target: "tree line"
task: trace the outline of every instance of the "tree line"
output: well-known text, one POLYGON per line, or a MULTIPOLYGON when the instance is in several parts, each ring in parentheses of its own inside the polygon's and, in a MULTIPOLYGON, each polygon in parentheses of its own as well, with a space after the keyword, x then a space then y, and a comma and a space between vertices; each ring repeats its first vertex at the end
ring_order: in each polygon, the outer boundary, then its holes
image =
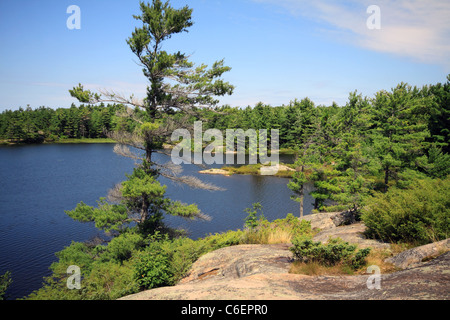
POLYGON ((308 98, 292 101, 287 105, 278 106, 274 107, 260 102, 253 107, 248 106, 244 108, 225 106, 215 108, 214 112, 207 110, 203 110, 203 117, 207 120, 204 129, 215 128, 221 130, 241 128, 245 130, 250 129, 278 129, 280 134, 280 146, 286 148, 302 148, 312 136, 322 136, 323 141, 331 147, 339 142, 344 134, 351 132, 355 134, 360 133, 364 129, 373 129, 379 124, 381 130, 389 131, 404 126, 421 125, 413 130, 426 136, 425 143, 433 143, 442 148, 444 152, 449 153, 450 123, 450 74, 446 82, 423 86, 422 88, 412 87, 404 83, 399 84, 391 93, 383 90, 376 93, 374 98, 364 97, 356 91, 349 94, 348 102, 343 107, 334 103, 330 106, 317 105, 308 98), (399 121, 391 123, 395 118, 399 121))
MULTIPOLYGON (((308 98, 291 101, 288 105, 272 106, 261 102, 252 107, 231 107, 227 105, 208 109, 199 109, 197 114, 190 119, 191 123, 196 120, 204 120, 204 130, 214 128, 224 131, 228 129, 267 129, 270 139, 270 129, 279 129, 280 147, 298 149, 303 146, 313 133, 317 136, 322 135, 331 148, 340 139, 343 133, 350 131, 355 134, 366 128, 374 127, 378 124, 384 125, 385 134, 403 125, 420 124, 420 128, 416 127, 414 131, 425 136, 424 146, 434 144, 445 153, 449 153, 450 125, 450 75, 446 82, 412 88, 403 82, 392 92, 378 91, 372 99, 364 97, 356 91, 351 93, 345 106, 340 106, 334 103, 330 106, 318 105, 308 98), (385 104, 392 93, 398 101, 388 100, 400 107, 397 111, 393 105, 390 110, 385 104), (391 123, 396 118, 398 123, 391 123), (374 120, 378 123, 369 122, 374 120), (399 105, 404 105, 404 109, 399 105)), ((29 107, 3 111, 0 115, 0 139, 32 143, 69 138, 106 138, 108 132, 117 131, 133 132, 141 125, 136 119, 145 116, 139 109, 134 109, 132 117, 123 115, 127 108, 121 104, 101 104, 95 105, 91 104, 54 109, 42 107, 33 110, 29 107)), ((178 117, 181 112, 174 112, 171 117, 178 117)))
POLYGON ((136 122, 119 115, 126 111, 125 106, 118 104, 83 105, 77 106, 73 103, 70 108, 60 108, 54 109, 42 106, 33 110, 29 105, 26 109, 20 108, 16 110, 5 110, 0 115, 0 140, 5 140, 11 142, 34 143, 41 143, 45 141, 57 141, 62 139, 103 138, 107 137, 107 133, 111 131, 125 131, 132 132, 136 126, 136 122))
MULTIPOLYGON (((303 120, 302 134, 296 137, 298 158, 296 163, 297 171, 288 186, 295 194, 292 198, 300 203, 300 215, 302 215, 303 201, 306 183, 311 183, 315 187, 310 193, 315 200, 313 205, 317 211, 333 211, 350 209, 359 212, 369 204, 371 198, 390 197, 388 191, 407 190, 421 183, 432 189, 433 180, 446 179, 450 171, 449 138, 450 117, 450 74, 445 84, 426 85, 420 88, 401 83, 389 91, 383 90, 376 93, 371 99, 355 92, 350 93, 348 101, 345 106, 324 108, 306 109, 299 118, 303 120)), ((439 228, 430 224, 434 219, 415 222, 399 220, 406 224, 413 224, 432 229, 431 234, 440 229, 441 235, 448 233, 450 220, 447 209, 439 211, 446 222, 441 224, 439 228)), ((429 207, 442 205, 442 203, 432 203, 429 207)), ((417 207, 413 212, 422 212, 417 207)))

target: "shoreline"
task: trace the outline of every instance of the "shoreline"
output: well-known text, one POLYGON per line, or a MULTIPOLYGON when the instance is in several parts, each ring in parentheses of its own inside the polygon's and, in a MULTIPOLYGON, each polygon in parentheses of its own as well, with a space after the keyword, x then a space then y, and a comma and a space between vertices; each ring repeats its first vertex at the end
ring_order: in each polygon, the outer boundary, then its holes
POLYGON ((285 164, 280 163, 278 169, 278 170, 275 174, 271 174, 266 171, 270 170, 260 170, 266 168, 268 169, 272 167, 268 166, 264 166, 260 164, 252 165, 244 165, 237 167, 229 167, 225 166, 220 169, 208 169, 199 171, 200 174, 207 174, 229 176, 236 174, 245 175, 250 175, 271 176, 285 178, 291 178, 296 171, 294 168, 292 168, 285 164))
POLYGON ((52 141, 44 141, 40 143, 15 142, 14 142, 3 140, 0 141, 0 146, 18 146, 37 145, 60 144, 95 144, 97 143, 102 144, 106 144, 106 143, 110 144, 117 143, 117 142, 111 139, 107 138, 87 138, 77 139, 69 138, 67 139, 63 139, 52 141))

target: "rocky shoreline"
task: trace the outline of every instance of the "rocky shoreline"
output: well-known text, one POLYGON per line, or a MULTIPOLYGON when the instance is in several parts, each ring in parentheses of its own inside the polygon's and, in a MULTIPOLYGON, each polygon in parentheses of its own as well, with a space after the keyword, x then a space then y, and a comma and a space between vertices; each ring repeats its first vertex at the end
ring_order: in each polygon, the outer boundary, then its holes
MULTIPOLYGON (((368 284, 370 274, 347 276, 311 276, 289 273, 293 257, 288 244, 270 245, 241 245, 223 248, 206 254, 194 263, 188 275, 176 286, 153 289, 122 298, 122 300, 216 300, 290 300, 294 299, 335 300, 384 300, 388 299, 415 300, 450 300, 450 239, 404 251, 388 260, 400 270, 392 273, 380 275, 380 289, 369 289, 368 284)), ((354 221, 352 215, 347 212, 339 213, 322 213, 304 217, 311 222, 312 229, 320 229, 313 240, 326 242, 329 237, 340 237, 346 241, 357 244, 361 247, 383 248, 388 249, 390 244, 364 238, 362 233, 365 227, 362 223, 354 221)))
MULTIPOLYGON (((271 175, 276 176, 284 173, 285 175, 287 174, 291 174, 296 171, 296 170, 282 164, 273 167, 267 166, 263 166, 259 169, 257 170, 257 174, 260 175, 271 175)), ((213 169, 208 169, 199 171, 200 174, 208 174, 219 175, 230 176, 234 174, 240 174, 229 170, 212 168, 213 169)))

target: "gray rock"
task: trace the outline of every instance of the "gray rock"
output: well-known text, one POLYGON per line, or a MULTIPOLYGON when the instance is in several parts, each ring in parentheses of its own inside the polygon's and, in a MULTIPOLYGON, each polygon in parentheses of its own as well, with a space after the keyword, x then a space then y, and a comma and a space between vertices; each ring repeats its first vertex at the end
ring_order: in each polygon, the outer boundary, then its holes
POLYGON ((313 238, 314 241, 320 241, 324 243, 328 242, 330 238, 340 238, 345 241, 350 243, 357 244, 361 248, 366 248, 368 247, 384 249, 390 248, 390 244, 382 242, 377 240, 371 239, 366 239, 364 235, 365 227, 364 223, 356 223, 351 225, 328 229, 323 230, 316 234, 313 238))
POLYGON ((380 289, 369 289, 367 283, 373 275, 339 276, 310 276, 295 274, 289 274, 287 270, 289 264, 286 259, 291 256, 287 246, 259 245, 247 245, 223 248, 207 255, 195 263, 189 277, 176 286, 160 288, 144 291, 136 294, 121 298, 121 300, 271 300, 279 299, 290 300, 387 300, 427 300, 450 299, 450 252, 442 255, 417 267, 380 276, 380 289))
POLYGON ((277 244, 275 245, 243 245, 228 247, 216 250, 201 257, 195 262, 188 274, 181 282, 182 283, 201 281, 212 278, 219 279, 233 279, 245 277, 255 274, 264 273, 284 273, 288 272, 292 259, 292 255, 287 244, 277 244))
POLYGON ((387 262, 391 263, 397 267, 402 269, 414 267, 421 264, 423 261, 436 256, 442 253, 450 250, 450 238, 442 241, 432 243, 422 246, 413 248, 402 252, 391 258, 386 259, 386 263, 387 262))
POLYGON ((335 228, 341 226, 345 225, 349 225, 355 222, 355 217, 353 211, 345 211, 341 212, 328 212, 312 214, 304 216, 303 219, 311 222, 311 228, 314 229, 326 230, 335 228))

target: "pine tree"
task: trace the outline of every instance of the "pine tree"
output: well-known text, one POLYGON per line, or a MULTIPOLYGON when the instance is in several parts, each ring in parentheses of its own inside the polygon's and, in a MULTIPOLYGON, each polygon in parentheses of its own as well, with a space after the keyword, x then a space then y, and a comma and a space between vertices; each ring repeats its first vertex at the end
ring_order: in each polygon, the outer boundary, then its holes
POLYGON ((423 155, 425 144, 425 139, 430 136, 428 128, 428 110, 432 102, 431 98, 422 96, 416 87, 413 88, 405 83, 401 83, 390 92, 382 91, 378 92, 372 102, 371 115, 371 123, 370 138, 376 155, 383 171, 385 190, 386 192, 392 179, 398 180, 398 173, 404 169, 415 165, 415 159, 423 155))
POLYGON ((167 214, 180 215, 187 218, 203 217, 196 207, 175 203, 168 205, 163 192, 151 193, 151 189, 159 189, 157 178, 161 175, 194 187, 216 190, 219 188, 201 182, 197 178, 174 175, 171 171, 171 165, 162 165, 154 161, 152 155, 160 150, 163 144, 172 134, 175 129, 191 128, 191 117, 201 117, 200 109, 212 108, 219 102, 216 98, 233 92, 234 87, 220 77, 231 69, 224 65, 224 60, 216 61, 210 68, 203 64, 196 66, 188 60, 188 56, 180 52, 170 53, 162 49, 162 45, 174 35, 187 31, 193 24, 191 17, 193 10, 186 6, 179 9, 173 8, 168 1, 154 0, 150 3, 140 2, 141 15, 135 15, 134 18, 142 23, 142 27, 136 27, 127 43, 137 58, 150 84, 147 88, 147 96, 142 101, 132 96, 127 98, 108 90, 95 93, 84 89, 81 84, 69 92, 81 102, 88 103, 110 102, 119 103, 145 111, 140 117, 136 116, 137 112, 130 109, 124 115, 133 117, 140 127, 132 134, 124 132, 111 132, 110 137, 116 140, 121 146, 115 148, 116 152, 122 155, 142 160, 141 164, 127 181, 116 187, 110 195, 110 199, 118 201, 126 208, 129 217, 137 215, 140 225, 158 216, 161 210, 167 214), (144 156, 131 152, 128 146, 144 150, 144 156))

